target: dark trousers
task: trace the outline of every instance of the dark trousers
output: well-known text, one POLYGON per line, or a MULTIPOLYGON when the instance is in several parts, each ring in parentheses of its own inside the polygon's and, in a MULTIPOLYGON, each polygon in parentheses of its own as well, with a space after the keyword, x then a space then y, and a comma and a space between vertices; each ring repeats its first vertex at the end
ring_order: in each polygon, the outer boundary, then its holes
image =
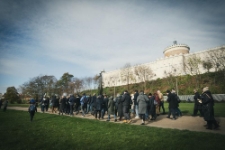
POLYGON ((200 109, 196 108, 198 109, 194 109, 193 114, 195 117, 197 114, 199 110, 201 116, 203 116, 203 112, 202 109, 200 109))
POLYGON ((123 106, 123 111, 125 119, 126 120, 130 120, 129 106, 123 106))
POLYGON ((73 105, 70 105, 70 115, 73 115, 73 105))
POLYGON ((163 114, 165 114, 164 102, 161 101, 159 109, 159 111, 160 111, 161 106, 163 110, 163 114))
POLYGON ((95 117, 97 120, 97 112, 99 115, 98 117, 100 120, 101 116, 101 110, 95 110, 95 117))
POLYGON ((140 118, 144 120, 142 121, 145 121, 145 114, 139 114, 140 118))
POLYGON ((177 117, 175 117, 176 111, 177 110, 173 108, 169 108, 168 118, 170 118, 171 113, 174 119, 177 117))
POLYGON ((31 111, 29 112, 30 114, 30 121, 33 121, 33 118, 35 114, 35 111, 31 111))

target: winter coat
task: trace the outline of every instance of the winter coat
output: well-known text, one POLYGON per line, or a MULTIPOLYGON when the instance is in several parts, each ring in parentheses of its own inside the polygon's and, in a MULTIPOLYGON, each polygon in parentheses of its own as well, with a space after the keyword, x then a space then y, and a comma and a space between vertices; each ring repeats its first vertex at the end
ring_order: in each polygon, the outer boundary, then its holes
POLYGON ((169 104, 169 109, 174 109, 178 107, 177 95, 174 93, 169 93, 168 95, 168 99, 167 100, 169 104))
POLYGON ((92 105, 96 100, 96 96, 95 95, 91 97, 90 105, 92 105))
POLYGON ((75 102, 75 98, 72 94, 72 96, 70 96, 69 100, 69 104, 73 106, 75 102))
POLYGON ((114 115, 115 113, 115 104, 113 100, 113 99, 112 95, 109 99, 108 104, 108 114, 111 115, 109 114, 114 115))
POLYGON ((103 99, 100 97, 99 96, 96 100, 95 105, 96 110, 99 110, 99 112, 102 108, 103 99))
POLYGON ((152 96, 149 98, 149 109, 150 107, 149 112, 150 114, 154 113, 156 110, 155 111, 155 106, 154 102, 155 98, 156 97, 152 96))
POLYGON ((201 99, 200 95, 197 91, 194 96, 194 109, 201 109, 202 108, 202 104, 198 102, 198 99, 201 99))
POLYGON ((66 105, 67 99, 68 98, 64 97, 61 99, 61 109, 64 109, 66 105))
POLYGON ((130 106, 131 103, 131 101, 132 103, 131 98, 128 93, 126 93, 122 96, 122 100, 123 106, 130 106))
POLYGON ((210 121, 214 120, 214 107, 213 109, 214 105, 214 100, 212 96, 210 91, 204 91, 206 92, 202 93, 201 97, 203 106, 202 112, 203 111, 205 121, 210 121))
POLYGON ((116 100, 118 103, 118 116, 123 116, 123 109, 122 96, 118 96, 116 99, 118 100, 116 100))
POLYGON ((147 109, 147 103, 149 102, 149 98, 142 92, 141 91, 137 99, 138 107, 138 113, 141 114, 145 114, 147 109))
POLYGON ((137 96, 138 98, 139 94, 138 92, 135 92, 133 100, 134 100, 134 105, 138 105, 137 100, 137 96))

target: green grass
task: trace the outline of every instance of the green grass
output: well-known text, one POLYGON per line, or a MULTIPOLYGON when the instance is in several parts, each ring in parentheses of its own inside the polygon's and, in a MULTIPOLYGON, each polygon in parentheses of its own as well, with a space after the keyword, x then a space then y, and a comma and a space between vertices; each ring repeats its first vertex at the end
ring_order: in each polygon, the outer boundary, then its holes
POLYGON ((125 149, 129 150, 136 149, 142 150, 147 149, 172 149, 170 150, 179 149, 185 150, 204 149, 224 149, 224 141, 225 135, 222 135, 213 133, 193 132, 186 130, 164 129, 152 127, 130 125, 124 124, 118 124, 94 120, 62 116, 47 114, 36 113, 33 123, 29 121, 29 116, 28 112, 11 110, 4 112, 0 111, 0 149, 5 150, 16 149, 20 150, 33 149, 58 149, 62 150, 67 149, 89 149, 93 150, 98 149, 121 149, 121 150, 125 149))
MULTIPOLYGON (((189 116, 193 114, 194 104, 195 103, 179 103, 179 108, 183 114, 184 115, 185 115, 189 116)), ((225 103, 215 103, 214 106, 214 113, 215 117, 225 117, 225 103)), ((168 112, 168 103, 164 103, 164 106, 167 112, 168 112)), ((199 111, 198 114, 200 114, 199 111)))

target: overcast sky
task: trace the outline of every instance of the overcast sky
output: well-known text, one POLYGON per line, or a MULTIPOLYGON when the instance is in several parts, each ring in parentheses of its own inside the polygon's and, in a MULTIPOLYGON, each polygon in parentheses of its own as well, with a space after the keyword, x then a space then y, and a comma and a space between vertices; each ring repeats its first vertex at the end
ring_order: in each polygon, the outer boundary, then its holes
POLYGON ((84 1, 75 0, 0 0, 0 93, 5 93, 7 87, 12 86, 18 87, 32 78, 41 75, 54 75, 58 80, 66 71, 78 78, 93 76, 103 70, 108 71, 121 68, 127 63, 133 64, 132 65, 150 62, 162 57, 164 49, 172 44, 175 39, 179 43, 189 45, 191 52, 204 50, 219 46, 225 45, 225 0, 119 0, 118 1, 112 0, 82 0, 84 1))

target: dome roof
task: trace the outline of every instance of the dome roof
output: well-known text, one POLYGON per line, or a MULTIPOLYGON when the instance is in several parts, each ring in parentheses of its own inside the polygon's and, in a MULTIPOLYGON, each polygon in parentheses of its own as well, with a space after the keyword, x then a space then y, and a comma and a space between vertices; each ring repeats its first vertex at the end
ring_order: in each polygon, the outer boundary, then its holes
POLYGON ((168 47, 163 51, 164 55, 164 57, 167 57, 177 55, 184 54, 188 54, 190 50, 190 47, 188 45, 184 44, 177 44, 176 40, 173 45, 168 47))

